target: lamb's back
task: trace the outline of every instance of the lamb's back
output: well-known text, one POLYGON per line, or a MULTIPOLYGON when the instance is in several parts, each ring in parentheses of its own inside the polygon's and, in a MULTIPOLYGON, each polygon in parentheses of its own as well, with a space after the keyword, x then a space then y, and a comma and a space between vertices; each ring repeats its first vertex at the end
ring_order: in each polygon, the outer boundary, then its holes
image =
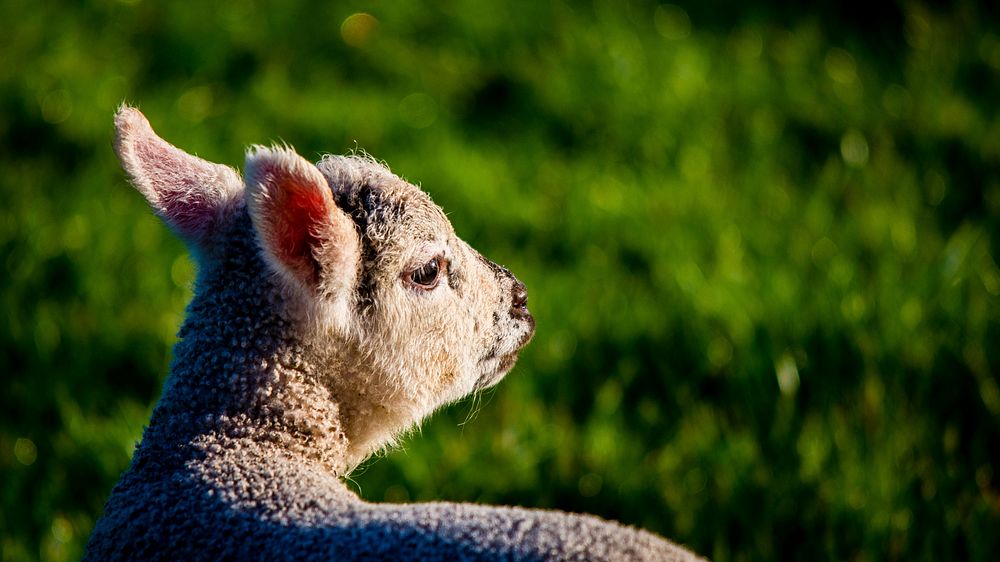
POLYGON ((689 560, 690 554, 651 534, 590 516, 542 510, 439 502, 415 504, 374 504, 363 501, 323 466, 254 445, 239 444, 218 454, 198 452, 180 463, 164 463, 160 454, 153 465, 141 454, 114 491, 88 547, 87 560, 435 560, 689 560))

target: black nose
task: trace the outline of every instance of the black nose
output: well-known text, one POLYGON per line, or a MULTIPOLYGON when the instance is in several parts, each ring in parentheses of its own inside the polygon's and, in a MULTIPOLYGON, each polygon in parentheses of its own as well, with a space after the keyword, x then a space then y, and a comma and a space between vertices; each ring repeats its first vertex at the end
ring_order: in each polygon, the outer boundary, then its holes
POLYGON ((512 288, 512 302, 511 313, 516 318, 530 318, 530 314, 527 308, 528 296, 525 285, 520 281, 515 279, 512 288))

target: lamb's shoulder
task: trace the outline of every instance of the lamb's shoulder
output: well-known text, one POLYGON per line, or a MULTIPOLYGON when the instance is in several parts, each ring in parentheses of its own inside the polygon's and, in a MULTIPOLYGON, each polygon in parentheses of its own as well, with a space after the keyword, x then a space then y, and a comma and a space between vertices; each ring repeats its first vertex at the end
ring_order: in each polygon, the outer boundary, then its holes
POLYGON ((226 510, 251 512, 258 526, 250 543, 262 540, 258 549, 273 549, 271 554, 297 560, 448 560, 655 561, 697 560, 691 553, 651 533, 592 516, 553 510, 443 502, 400 504, 365 502, 357 496, 338 478, 319 463, 281 449, 269 450, 265 443, 253 442, 226 449, 228 454, 199 464, 200 478, 226 505, 226 510))
MULTIPOLYGON (((318 463, 259 443, 237 440, 214 443, 176 466, 135 466, 112 497, 129 503, 109 506, 108 515, 95 532, 88 555, 92 560, 290 560, 309 561, 342 560, 584 560, 591 561, 647 560, 678 561, 695 559, 690 553, 650 533, 590 516, 547 510, 441 502, 409 504, 369 503, 359 498, 339 478, 318 463)), ((193 449, 205 448, 204 442, 193 449)))
POLYGON ((143 444, 137 452, 132 465, 115 488, 105 508, 105 514, 95 528, 88 546, 87 560, 317 560, 342 558, 326 556, 334 545, 317 550, 317 537, 310 538, 310 529, 344 525, 363 502, 339 478, 319 463, 290 454, 285 448, 247 439, 229 439, 200 436, 196 441, 168 449, 143 444), (316 552, 304 558, 302 547, 293 543, 304 539, 316 552))

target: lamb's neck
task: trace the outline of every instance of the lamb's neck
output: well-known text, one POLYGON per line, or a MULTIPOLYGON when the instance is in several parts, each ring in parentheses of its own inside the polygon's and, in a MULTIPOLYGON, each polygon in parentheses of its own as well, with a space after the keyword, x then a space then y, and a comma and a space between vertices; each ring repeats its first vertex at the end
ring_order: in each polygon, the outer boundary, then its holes
POLYGON ((318 380, 311 355, 298 338, 290 322, 281 316, 281 294, 267 281, 254 276, 256 248, 249 249, 233 263, 221 262, 216 269, 203 273, 175 348, 171 372, 144 439, 144 446, 166 448, 223 440, 247 440, 272 443, 292 454, 317 461, 338 474, 344 474, 347 443, 337 401, 318 380))

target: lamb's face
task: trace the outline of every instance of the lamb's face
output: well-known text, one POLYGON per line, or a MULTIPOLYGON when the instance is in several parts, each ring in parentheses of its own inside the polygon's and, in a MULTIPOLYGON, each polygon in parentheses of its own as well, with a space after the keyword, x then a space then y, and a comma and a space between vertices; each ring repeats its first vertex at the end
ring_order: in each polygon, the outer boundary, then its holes
POLYGON ((520 348, 530 339, 534 327, 524 286, 505 269, 489 261, 459 239, 442 211, 421 191, 369 158, 330 156, 314 166, 290 150, 257 148, 247 157, 246 199, 251 219, 269 268, 285 281, 282 286, 302 314, 291 313, 318 359, 318 376, 336 398, 349 443, 348 466, 352 466, 444 404, 496 383, 513 366, 520 348))
POLYGON ((364 319, 374 331, 370 340, 381 350, 377 355, 385 358, 382 368, 399 374, 402 391, 425 397, 432 408, 495 384, 511 369, 521 348, 533 335, 534 321, 527 309, 527 295, 524 285, 506 269, 488 260, 456 236, 445 216, 422 192, 415 191, 408 200, 399 222, 386 229, 387 237, 380 246, 381 251, 369 274, 377 279, 369 318, 364 319))
POLYGON ((361 266, 358 276, 355 308, 365 357, 372 358, 372 368, 381 375, 373 379, 387 386, 379 394, 399 397, 414 405, 417 416, 425 415, 439 406, 497 383, 513 366, 519 350, 531 339, 535 323, 527 308, 527 295, 524 285, 506 269, 488 260, 459 238, 443 213, 422 190, 392 175, 378 165, 362 159, 329 157, 318 165, 330 183, 337 205, 353 218, 361 235, 361 266))

